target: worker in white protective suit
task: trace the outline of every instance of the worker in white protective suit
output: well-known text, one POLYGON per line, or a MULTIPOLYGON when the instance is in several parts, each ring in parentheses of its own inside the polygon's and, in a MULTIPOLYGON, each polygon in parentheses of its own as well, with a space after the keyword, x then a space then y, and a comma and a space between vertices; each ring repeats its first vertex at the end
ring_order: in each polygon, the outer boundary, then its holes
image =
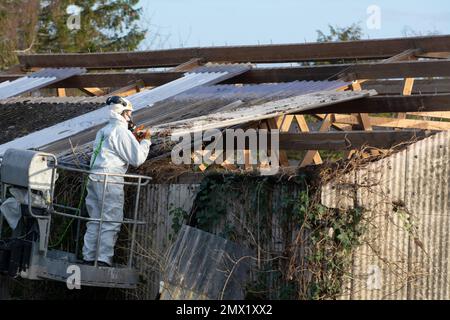
MULTIPOLYGON (((108 124, 97 133, 94 145, 94 153, 91 159, 91 172, 87 186, 86 206, 90 217, 99 219, 103 211, 103 220, 110 221, 123 221, 124 193, 123 177, 108 176, 103 208, 102 206, 104 182, 105 176, 93 174, 97 173, 110 173, 125 174, 129 165, 137 167, 144 163, 147 158, 151 143, 149 129, 144 134, 140 143, 130 130, 133 125, 131 115, 133 108, 130 102, 126 99, 118 96, 108 98, 107 104, 110 108, 110 119, 108 124)), ((114 253, 114 247, 122 224, 111 222, 102 222, 100 233, 100 241, 98 237, 99 223, 92 221, 87 223, 87 229, 84 237, 83 258, 85 263, 91 264, 95 261, 97 245, 99 240, 98 266, 111 266, 114 253)))

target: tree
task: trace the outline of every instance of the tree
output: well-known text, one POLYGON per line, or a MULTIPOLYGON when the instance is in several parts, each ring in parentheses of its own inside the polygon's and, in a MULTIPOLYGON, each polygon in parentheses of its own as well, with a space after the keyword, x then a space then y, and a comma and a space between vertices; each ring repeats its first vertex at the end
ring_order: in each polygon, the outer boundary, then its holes
POLYGON ((41 52, 51 51, 80 52, 112 51, 127 50, 134 50, 145 37, 146 31, 141 29, 138 24, 142 9, 140 8, 135 8, 140 0, 120 0, 116 1, 106 0, 51 0, 42 5, 39 23, 38 40, 36 46, 36 51, 41 52), (70 14, 66 11, 70 5, 78 7, 80 11, 80 29, 70 30, 67 24, 70 14))
POLYGON ((362 28, 359 23, 355 23, 347 27, 343 27, 328 25, 329 29, 329 34, 326 34, 320 30, 317 30, 318 37, 317 40, 319 42, 343 41, 361 40, 363 33, 362 28))
POLYGON ((1 0, 0 5, 0 70, 17 63, 16 51, 28 51, 32 48, 35 37, 38 18, 39 6, 39 0, 1 0), (27 17, 27 23, 23 23, 23 17, 27 17))

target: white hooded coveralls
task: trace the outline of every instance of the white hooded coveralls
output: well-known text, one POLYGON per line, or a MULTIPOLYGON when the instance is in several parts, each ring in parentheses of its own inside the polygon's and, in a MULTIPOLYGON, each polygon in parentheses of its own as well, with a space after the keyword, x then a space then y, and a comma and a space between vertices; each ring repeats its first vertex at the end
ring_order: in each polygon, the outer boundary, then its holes
MULTIPOLYGON (((111 111, 109 123, 97 133, 94 145, 94 150, 99 150, 96 158, 92 155, 91 164, 91 172, 114 173, 125 174, 129 165, 137 167, 144 163, 148 155, 151 143, 150 140, 144 139, 139 143, 128 128, 128 123, 122 116, 115 112, 111 111)), ((108 177, 103 208, 102 211, 103 186, 104 176, 90 174, 87 186, 86 206, 90 217, 99 219, 103 210, 103 220, 116 221, 123 221, 124 193, 123 177, 108 177)), ((121 225, 120 223, 102 222, 101 234, 98 260, 106 263, 111 264, 114 253, 114 248, 121 225)), ((95 261, 98 234, 99 222, 88 222, 86 233, 84 238, 83 257, 85 261, 95 261)))

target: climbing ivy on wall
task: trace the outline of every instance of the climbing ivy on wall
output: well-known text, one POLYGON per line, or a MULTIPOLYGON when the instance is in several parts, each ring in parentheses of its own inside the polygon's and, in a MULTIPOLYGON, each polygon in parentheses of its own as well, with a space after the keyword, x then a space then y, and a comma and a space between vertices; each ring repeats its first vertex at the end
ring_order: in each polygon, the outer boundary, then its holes
POLYGON ((255 250, 255 255, 252 282, 247 285, 247 298, 254 299, 262 298, 283 299, 332 299, 338 297, 345 280, 346 271, 351 263, 352 250, 359 244, 359 238, 364 231, 363 210, 359 208, 346 211, 330 209, 321 205, 318 179, 314 174, 305 173, 290 177, 228 174, 212 174, 203 179, 190 214, 185 215, 189 224, 203 230, 214 233, 255 250), (274 239, 275 230, 281 230, 280 239, 274 239), (274 243, 279 240, 276 247, 282 247, 281 253, 274 249, 274 243))

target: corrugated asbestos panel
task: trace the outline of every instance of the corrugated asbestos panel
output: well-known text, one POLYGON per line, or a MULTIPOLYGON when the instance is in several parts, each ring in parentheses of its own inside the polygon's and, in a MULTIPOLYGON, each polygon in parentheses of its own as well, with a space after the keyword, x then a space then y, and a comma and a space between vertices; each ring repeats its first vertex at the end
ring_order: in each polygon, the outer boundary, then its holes
POLYGON ((139 211, 140 218, 147 223, 144 227, 140 227, 137 238, 137 248, 136 263, 144 280, 135 293, 139 299, 155 299, 159 291, 161 281, 163 280, 162 275, 168 267, 168 254, 172 243, 176 235, 172 227, 174 215, 180 214, 182 212, 189 212, 192 206, 194 198, 198 188, 197 184, 152 184, 147 187, 146 191, 142 196, 139 211))
POLYGON ((94 104, 105 103, 108 97, 102 96, 95 97, 73 96, 69 96, 67 97, 13 97, 5 99, 0 101, 0 105, 6 105, 29 104, 54 104, 58 105, 75 104, 81 105, 86 104, 94 104))
POLYGON ((164 286, 161 295, 161 300, 207 299, 219 300, 240 299, 244 299, 244 292, 249 266, 245 261, 240 261, 244 257, 248 257, 250 251, 242 246, 225 239, 204 231, 184 225, 178 234, 176 241, 169 256, 169 265, 164 274, 164 286))
POLYGON ((128 98, 132 103, 136 111, 137 110, 149 106, 151 106, 155 103, 166 99, 175 95, 196 87, 214 84, 243 73, 249 70, 251 66, 245 65, 232 65, 218 65, 212 64, 209 66, 200 67, 184 74, 184 76, 169 83, 155 88, 151 90, 144 91, 130 96, 128 98))
POLYGON ((87 69, 81 68, 46 68, 34 73, 9 82, 0 84, 0 99, 4 99, 20 95, 21 94, 39 89, 49 85, 56 82, 66 79, 73 76, 85 73, 87 69))
POLYGON ((408 174, 406 193, 406 206, 413 214, 413 222, 417 227, 410 239, 410 266, 409 271, 412 280, 408 289, 408 299, 450 299, 450 284, 449 280, 450 274, 449 262, 450 246, 450 202, 449 191, 450 176, 449 172, 450 166, 450 132, 448 131, 436 135, 413 145, 408 148, 407 170, 408 174))
POLYGON ((321 194, 321 203, 325 206, 344 210, 353 208, 355 203, 356 190, 355 189, 356 173, 354 172, 342 176, 337 180, 332 181, 322 187, 321 194))
MULTIPOLYGON (((134 114, 134 118, 137 124, 152 128, 153 133, 163 131, 165 135, 172 133, 189 133, 233 126, 292 113, 340 103, 351 100, 360 99, 376 93, 372 91, 365 91, 355 92, 351 91, 339 92, 332 90, 295 95, 284 99, 273 99, 267 98, 257 99, 246 102, 239 100, 223 100, 219 98, 212 100, 197 100, 193 101, 168 99, 163 102, 155 104, 152 108, 146 108, 134 114)), ((80 160, 78 155, 74 152, 66 139, 44 147, 42 150, 57 154, 59 158, 68 163, 73 163, 80 160)), ((86 150, 89 155, 95 132, 90 131, 70 138, 79 149, 86 150)), ((155 138, 152 150, 160 150, 160 147, 166 143, 164 139, 155 138)))
MULTIPOLYGON (((405 150, 382 160, 372 163, 356 172, 357 180, 357 203, 368 210, 365 215, 368 228, 362 239, 362 245, 355 250, 351 276, 352 280, 350 286, 344 290, 343 298, 360 299, 450 299, 449 287, 450 223, 449 201, 450 132, 445 131, 411 145, 405 150)), ((338 207, 342 192, 335 186, 340 183, 330 183, 322 188, 322 203, 329 207, 338 207)), ((344 199, 344 203, 351 202, 344 199)))
POLYGON ((371 210, 365 214, 365 221, 368 225, 367 231, 362 238, 362 244, 354 254, 353 277, 351 299, 406 299, 407 286, 404 280, 407 276, 408 268, 408 236, 406 223, 408 218, 401 208, 394 209, 395 204, 404 203, 406 151, 402 151, 382 160, 372 163, 365 168, 357 172, 357 201, 358 205, 371 210))
MULTIPOLYGON (((144 91, 128 97, 133 104, 135 111, 152 105, 157 102, 198 86, 213 84, 235 76, 250 69, 249 65, 223 65, 224 70, 220 72, 205 72, 203 67, 201 72, 197 73, 194 71, 186 73, 183 77, 171 82, 151 90, 144 91), (230 67, 230 72, 224 71, 230 67)), ((106 122, 109 116, 109 108, 105 106, 99 109, 41 130, 2 145, 0 145, 0 156, 9 148, 19 148, 23 149, 38 148, 52 143, 53 142, 67 138, 96 126, 100 125, 106 122)))
POLYGON ((206 87, 200 87, 189 90, 175 97, 176 100, 183 100, 214 99, 246 100, 266 98, 286 98, 294 95, 305 94, 320 91, 334 90, 348 85, 348 82, 336 81, 293 81, 295 82, 281 83, 274 83, 251 85, 218 85, 206 87))
POLYGON ((228 127, 234 125, 242 124, 260 120, 273 118, 284 115, 309 110, 340 103, 347 101, 360 99, 377 93, 373 91, 349 91, 337 92, 332 90, 330 91, 320 91, 311 93, 295 95, 296 96, 255 105, 245 106, 240 105, 224 110, 206 115, 188 119, 161 124, 153 127, 153 132, 163 131, 166 132, 176 132, 177 134, 207 130, 228 127))

